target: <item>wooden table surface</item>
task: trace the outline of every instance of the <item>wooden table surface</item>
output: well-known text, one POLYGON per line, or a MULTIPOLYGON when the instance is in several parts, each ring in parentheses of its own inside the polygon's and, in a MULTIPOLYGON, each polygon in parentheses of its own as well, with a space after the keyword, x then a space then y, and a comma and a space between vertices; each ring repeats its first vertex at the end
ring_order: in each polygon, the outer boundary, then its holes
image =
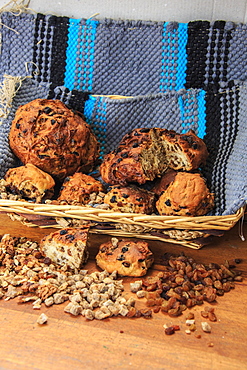
MULTIPOLYGON (((218 322, 210 322, 212 333, 204 333, 199 325, 203 320, 200 314, 202 307, 198 305, 189 311, 194 312, 196 323, 198 328, 196 333, 201 334, 201 338, 196 338, 195 333, 187 334, 185 320, 187 309, 181 316, 174 318, 160 312, 153 315, 152 319, 118 317, 101 320, 88 321, 82 316, 71 316, 63 311, 65 304, 48 307, 43 306, 39 311, 33 309, 31 304, 18 305, 15 299, 7 301, 0 300, 0 369, 35 369, 58 370, 69 369, 172 369, 178 368, 185 369, 247 369, 247 241, 242 241, 239 236, 238 224, 231 230, 226 232, 223 237, 216 237, 211 244, 199 250, 195 250, 174 244, 155 241, 149 241, 150 248, 155 256, 155 263, 147 275, 155 275, 161 268, 162 255, 167 252, 177 255, 183 252, 188 256, 194 258, 196 262, 205 264, 210 262, 223 263, 227 260, 231 261, 237 258, 243 261, 237 266, 243 273, 244 281, 236 284, 236 288, 223 296, 217 298, 217 302, 214 306, 218 322), (169 336, 164 333, 164 324, 173 324, 180 325, 180 330, 169 336), (48 323, 41 326, 37 324, 37 318, 43 311, 48 317, 48 323)), ((8 216, 0 214, 0 235, 8 233, 14 236, 26 236, 38 242, 53 229, 28 228, 15 221, 11 221, 8 216)), ((100 243, 109 240, 111 236, 90 235, 90 259, 86 266, 90 273, 97 270, 94 259, 100 243)), ((125 294, 131 294, 129 283, 139 279, 135 278, 124 278, 125 294)), ((244 225, 245 238, 247 238, 246 221, 244 225)))

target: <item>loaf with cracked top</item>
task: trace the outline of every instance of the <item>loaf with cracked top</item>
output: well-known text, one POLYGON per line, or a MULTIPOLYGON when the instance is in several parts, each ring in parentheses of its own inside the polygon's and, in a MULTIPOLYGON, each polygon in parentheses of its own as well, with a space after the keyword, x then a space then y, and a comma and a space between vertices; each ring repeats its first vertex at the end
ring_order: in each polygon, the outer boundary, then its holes
POLYGON ((81 114, 70 109, 63 103, 59 100, 45 99, 37 99, 19 107, 12 122, 9 137, 9 145, 15 155, 20 159, 23 164, 31 163, 53 176, 57 180, 62 181, 67 176, 71 175, 79 170, 86 173, 93 168, 99 155, 99 144, 89 125, 86 123, 81 114))

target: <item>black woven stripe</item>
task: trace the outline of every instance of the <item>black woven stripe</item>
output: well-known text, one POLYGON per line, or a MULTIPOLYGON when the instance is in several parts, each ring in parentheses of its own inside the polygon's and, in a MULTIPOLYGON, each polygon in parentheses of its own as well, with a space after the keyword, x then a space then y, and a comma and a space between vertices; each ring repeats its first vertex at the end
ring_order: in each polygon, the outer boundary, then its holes
POLYGON ((204 139, 204 141, 208 149, 209 155, 208 157, 206 169, 203 169, 203 173, 207 180, 209 185, 211 185, 212 175, 215 161, 217 157, 219 149, 220 139, 220 125, 221 121, 220 100, 220 96, 217 88, 214 92, 214 86, 211 86, 211 90, 208 90, 205 96, 206 104, 206 133, 204 139))
POLYGON ((66 62, 66 53, 68 37, 68 31, 69 17, 61 17, 51 16, 49 19, 49 25, 54 26, 54 30, 52 46, 52 56, 50 72, 51 89, 55 88, 56 86, 60 86, 64 85, 64 81, 66 62))
POLYGON ((50 89, 48 96, 48 99, 58 99, 62 101, 71 109, 78 111, 83 114, 84 114, 84 110, 85 102, 89 97, 89 93, 82 91, 77 90, 73 90, 72 92, 67 88, 59 89, 59 88, 54 91, 54 90, 50 89))
POLYGON ((84 113, 84 108, 86 100, 89 98, 89 93, 83 91, 73 90, 71 97, 68 104, 71 108, 82 113, 84 113))
MULTIPOLYGON (((40 23, 42 23, 43 24, 45 17, 43 14, 37 14, 37 16, 35 22, 34 40, 33 57, 33 73, 37 73, 38 72, 37 78, 38 82, 41 82, 42 81, 42 77, 40 72, 42 68, 41 69, 41 64, 42 60, 39 54, 39 48, 41 47, 43 47, 39 44, 43 42, 42 41, 40 34, 40 23)), ((44 29, 43 27, 43 31, 44 33, 44 29)))
MULTIPOLYGON (((224 159, 220 165, 221 178, 221 182, 225 187, 226 181, 226 169, 229 157, 234 146, 235 140, 237 136, 238 129, 239 113, 239 90, 234 87, 230 83, 228 87, 230 88, 228 95, 223 94, 223 103, 226 108, 224 110, 224 128, 225 132, 231 131, 231 135, 228 136, 228 140, 224 143, 224 147, 221 150, 222 158, 224 159), (229 127, 229 120, 231 123, 231 127, 229 127), (231 90, 232 87, 232 92, 231 90), (229 98, 230 95, 230 100, 229 98), (228 106, 228 111, 227 109, 228 106)), ((221 195, 222 209, 224 210, 226 207, 226 203, 225 196, 226 192, 224 191, 221 195)))
MULTIPOLYGON (((228 56, 227 58, 228 53, 228 49, 225 50, 223 55, 222 56, 223 46, 222 40, 224 39, 225 41, 225 26, 226 22, 224 21, 216 21, 213 26, 213 31, 212 35, 209 62, 209 70, 208 83, 217 83, 221 81, 221 73, 222 73, 226 76, 227 66, 228 56), (222 72, 222 67, 220 63, 222 61, 222 57, 224 61, 223 70, 222 72), (217 64, 215 69, 214 61, 215 63, 215 57, 216 55, 216 60, 217 64), (217 36, 217 35, 219 31, 219 36, 217 36)), ((229 40, 228 42, 228 48, 229 46, 229 40)), ((229 34, 228 37, 229 39, 229 34)))
POLYGON ((197 21, 193 22, 188 22, 188 40, 186 48, 187 56, 187 62, 186 81, 185 88, 203 88, 205 83, 205 73, 207 56, 208 36, 209 29, 210 23, 206 21, 197 21))

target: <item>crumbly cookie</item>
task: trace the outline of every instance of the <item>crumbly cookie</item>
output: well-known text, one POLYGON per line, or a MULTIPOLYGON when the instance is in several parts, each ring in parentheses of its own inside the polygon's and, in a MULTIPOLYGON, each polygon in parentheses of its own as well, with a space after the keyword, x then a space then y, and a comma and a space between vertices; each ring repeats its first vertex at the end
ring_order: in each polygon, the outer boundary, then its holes
POLYGON ((48 173, 60 181, 79 170, 86 173, 92 169, 99 155, 99 144, 89 125, 87 124, 79 113, 71 110, 59 100, 43 99, 36 99, 18 108, 11 126, 9 137, 9 143, 10 147, 16 156, 20 159, 23 164, 31 163, 48 173))
POLYGON ((154 258, 153 254, 150 250, 147 242, 141 241, 134 241, 130 239, 122 239, 112 238, 111 241, 101 244, 99 250, 98 254, 96 256, 96 263, 100 268, 109 272, 110 273, 116 270, 118 274, 124 276, 136 276, 136 277, 145 275, 153 263, 154 262, 154 258))
POLYGON ((214 194, 210 193, 205 180, 199 173, 178 172, 173 180, 160 196, 156 203, 156 207, 160 215, 194 216, 200 216, 206 214, 213 209, 214 205, 214 194))
POLYGON ((32 200, 38 203, 47 199, 51 199, 54 193, 54 189, 55 183, 54 179, 47 173, 46 173, 35 166, 33 164, 27 163, 27 165, 9 169, 6 173, 4 178, 6 182, 6 187, 12 192, 16 194, 20 194, 24 198, 32 200))
POLYGON ((65 228, 51 233, 43 238, 40 243, 40 249, 43 254, 51 259, 55 263, 59 265, 66 265, 72 269, 78 269, 82 267, 87 261, 89 256, 88 247, 88 240, 89 226, 86 225, 79 228, 65 228))
POLYGON ((151 192, 133 185, 129 185, 128 187, 115 186, 111 187, 111 190, 106 194, 104 199, 104 203, 109 205, 112 210, 118 212, 136 213, 151 214, 155 211, 155 194, 151 192))
POLYGON ((105 188, 101 182, 93 178, 92 176, 81 173, 78 172, 71 176, 65 178, 62 186, 57 200, 64 203, 71 204, 84 205, 90 203, 90 194, 97 194, 100 192, 105 192, 105 188))

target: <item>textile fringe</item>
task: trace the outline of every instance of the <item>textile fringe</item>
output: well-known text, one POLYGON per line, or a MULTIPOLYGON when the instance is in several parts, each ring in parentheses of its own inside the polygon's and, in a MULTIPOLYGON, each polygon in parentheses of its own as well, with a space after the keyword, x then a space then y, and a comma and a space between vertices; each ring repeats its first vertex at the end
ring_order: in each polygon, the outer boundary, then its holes
MULTIPOLYGON (((19 76, 16 76, 4 75, 4 79, 2 83, 0 83, 0 118, 4 119, 7 118, 11 108, 13 100, 16 94, 20 88, 22 83, 26 78, 27 77, 23 78, 19 76)), ((2 124, 2 122, 0 119, 0 124, 2 124)))
POLYGON ((26 0, 10 0, 9 2, 2 7, 0 9, 0 14, 4 12, 9 12, 13 15, 18 16, 23 13, 27 13, 28 11, 32 11, 32 9, 28 7, 30 2, 30 0, 24 1, 26 0))

